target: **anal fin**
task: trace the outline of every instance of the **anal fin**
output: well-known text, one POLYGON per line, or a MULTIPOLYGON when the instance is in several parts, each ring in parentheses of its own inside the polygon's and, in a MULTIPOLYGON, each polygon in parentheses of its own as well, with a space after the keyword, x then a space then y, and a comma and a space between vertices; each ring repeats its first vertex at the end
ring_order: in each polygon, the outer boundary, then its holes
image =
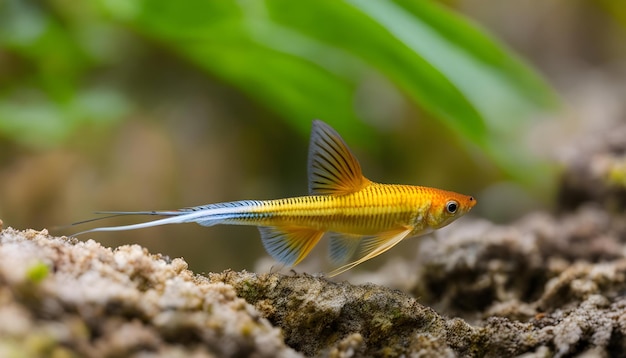
POLYGON ((263 244, 267 252, 276 260, 284 264, 291 266, 295 266, 306 257, 319 241, 325 232, 303 227, 290 226, 282 227, 259 227, 263 244))
MULTIPOLYGON (((339 253, 357 253, 357 258, 353 261, 347 264, 341 266, 330 272, 327 276, 332 277, 338 275, 358 265, 383 253, 390 249, 409 235, 412 231, 412 227, 403 227, 403 228, 383 233, 376 236, 364 236, 359 239, 347 236, 340 240, 335 237, 335 256, 341 257, 339 253), (351 242, 347 240, 357 240, 351 242)), ((331 242, 331 259, 333 259, 333 242, 331 242)))
POLYGON ((329 257, 331 262, 336 265, 346 264, 356 253, 364 238, 364 235, 349 234, 334 232, 330 232, 327 236, 329 240, 329 257))

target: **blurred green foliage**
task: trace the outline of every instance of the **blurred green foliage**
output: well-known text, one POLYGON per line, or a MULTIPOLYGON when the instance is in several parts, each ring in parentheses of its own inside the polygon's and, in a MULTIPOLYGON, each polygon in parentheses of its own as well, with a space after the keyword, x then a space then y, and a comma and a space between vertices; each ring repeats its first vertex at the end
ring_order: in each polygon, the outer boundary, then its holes
POLYGON ((598 5, 604 8, 606 12, 616 20, 622 27, 626 28, 626 7, 624 2, 620 0, 599 0, 598 5))
POLYGON ((89 73, 102 59, 89 48, 90 39, 81 31, 89 29, 75 27, 59 14, 48 8, 44 2, 12 1, 0 2, 0 88, 0 133, 20 143, 35 147, 43 147, 60 143, 68 138, 72 132, 84 125, 120 120, 128 111, 129 105, 123 94, 114 88, 92 86, 85 80, 89 73))
POLYGON ((532 181, 535 165, 514 139, 518 130, 533 113, 551 108, 556 104, 555 94, 534 72, 501 44, 471 22, 431 1, 324 0, 304 2, 285 0, 254 0, 226 1, 190 0, 183 2, 164 0, 93 0, 76 3, 68 0, 33 2, 9 0, 0 4, 0 40, 3 68, 0 72, 0 134, 29 145, 54 145, 70 138, 73 132, 88 125, 113 123, 127 116, 134 104, 123 87, 106 80, 106 71, 115 71, 116 61, 124 61, 119 45, 130 30, 147 42, 158 44, 206 73, 231 85, 280 115, 285 121, 307 134, 313 118, 332 119, 334 126, 348 137, 366 134, 365 126, 358 125, 360 116, 355 99, 357 88, 366 74, 372 71, 380 73, 415 102, 431 113, 468 142, 485 151, 503 169, 523 181, 532 181))

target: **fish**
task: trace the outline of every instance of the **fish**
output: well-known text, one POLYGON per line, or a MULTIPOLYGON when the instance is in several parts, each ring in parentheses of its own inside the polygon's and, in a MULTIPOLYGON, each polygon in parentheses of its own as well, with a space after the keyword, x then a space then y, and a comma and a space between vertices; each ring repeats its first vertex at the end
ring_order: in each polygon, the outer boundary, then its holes
POLYGON ((330 277, 338 275, 389 250, 406 238, 424 235, 449 224, 471 210, 478 203, 474 197, 440 189, 421 186, 377 183, 369 180, 362 173, 361 165, 342 138, 331 126, 320 120, 313 120, 308 157, 308 187, 309 195, 269 200, 245 200, 217 203, 166 211, 101 211, 96 213, 110 216, 83 221, 76 224, 122 215, 156 215, 166 217, 142 223, 119 226, 99 227, 77 233, 72 236, 95 232, 133 230, 168 224, 193 223, 208 227, 220 224, 235 225, 250 225, 258 227, 263 245, 269 255, 282 264, 293 267, 302 261, 320 241, 324 237, 328 239, 330 260, 336 268, 326 275, 330 277))

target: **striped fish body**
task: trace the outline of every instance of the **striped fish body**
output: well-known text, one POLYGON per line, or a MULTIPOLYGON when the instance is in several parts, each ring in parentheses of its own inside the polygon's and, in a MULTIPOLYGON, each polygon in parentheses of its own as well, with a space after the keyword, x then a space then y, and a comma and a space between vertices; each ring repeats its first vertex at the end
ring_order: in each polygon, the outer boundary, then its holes
POLYGON ((211 226, 219 224, 252 225, 259 227, 263 244, 268 253, 278 261, 287 265, 296 265, 308 255, 325 234, 329 239, 330 259, 339 267, 329 274, 334 276, 385 252, 407 237, 425 234, 448 224, 469 211, 477 203, 473 197, 440 189, 418 186, 381 184, 372 182, 363 176, 360 165, 343 140, 331 127, 320 121, 314 121, 309 150, 308 170, 309 174, 309 195, 275 200, 249 200, 211 204, 169 211, 115 212, 100 212, 115 215, 136 214, 169 216, 161 219, 131 225, 95 228, 75 235, 97 231, 113 231, 137 229, 167 224, 194 222, 204 226, 211 226))
POLYGON ((428 218, 432 202, 442 195, 439 190, 427 187, 372 183, 358 192, 341 195, 316 195, 261 201, 244 201, 238 211, 230 219, 223 219, 214 223, 227 224, 263 226, 282 226, 305 227, 317 230, 360 235, 373 235, 403 227, 413 227, 412 235, 418 235, 429 229, 428 218))

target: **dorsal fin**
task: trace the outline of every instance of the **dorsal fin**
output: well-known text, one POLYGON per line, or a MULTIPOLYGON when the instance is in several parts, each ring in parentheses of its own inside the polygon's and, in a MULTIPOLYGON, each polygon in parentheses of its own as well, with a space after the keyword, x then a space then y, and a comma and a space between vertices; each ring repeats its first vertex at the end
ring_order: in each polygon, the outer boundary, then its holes
POLYGON ((363 176, 359 162, 349 149, 346 144, 337 132, 327 124, 319 120, 315 120, 313 124, 310 142, 308 164, 309 188, 309 194, 314 195, 338 195, 351 193, 361 189, 371 182, 363 176))

